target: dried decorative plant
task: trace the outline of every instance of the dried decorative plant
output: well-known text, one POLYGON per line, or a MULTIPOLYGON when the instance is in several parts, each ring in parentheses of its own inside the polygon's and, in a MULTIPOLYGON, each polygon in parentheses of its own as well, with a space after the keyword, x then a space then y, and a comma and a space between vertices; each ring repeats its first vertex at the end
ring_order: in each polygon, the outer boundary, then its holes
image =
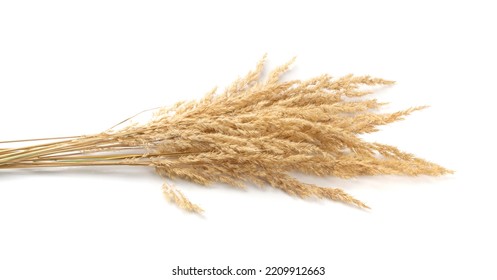
MULTIPOLYGON (((394 82, 367 76, 346 76, 337 79, 324 75, 307 80, 280 81, 281 75, 287 71, 293 60, 269 73, 266 78, 261 77, 265 58, 258 63, 255 70, 237 80, 220 94, 215 88, 199 101, 180 102, 171 107, 159 109, 151 121, 143 125, 135 124, 119 129, 113 129, 94 135, 47 139, 52 141, 47 143, 0 150, 0 169, 78 166, 123 165, 152 167, 164 178, 182 178, 204 185, 220 182, 239 187, 251 183, 262 186, 270 185, 294 196, 324 198, 344 202, 367 208, 365 204, 337 188, 327 188, 301 182, 288 173, 299 172, 307 174, 345 178, 363 175, 396 174, 412 176, 424 174, 436 176, 451 172, 443 167, 400 151, 396 147, 363 141, 359 135, 376 131, 378 127, 401 119, 412 112, 424 108, 417 107, 393 113, 385 114, 376 112, 383 104, 374 99, 364 99, 375 86, 389 85, 394 82)), ((198 212, 202 209, 191 202, 178 190, 166 182, 163 186, 164 194, 172 201, 187 210, 198 212)))

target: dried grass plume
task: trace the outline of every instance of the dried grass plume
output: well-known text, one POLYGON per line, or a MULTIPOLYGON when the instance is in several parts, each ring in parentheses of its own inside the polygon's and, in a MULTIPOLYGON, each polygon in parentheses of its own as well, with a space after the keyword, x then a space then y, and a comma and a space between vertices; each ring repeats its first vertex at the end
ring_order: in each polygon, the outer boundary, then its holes
MULTIPOLYGON (((379 126, 394 122, 424 107, 416 107, 389 114, 377 112, 383 104, 374 99, 365 98, 375 87, 390 85, 394 82, 377 78, 350 75, 339 78, 323 75, 307 80, 281 81, 281 75, 287 71, 293 60, 273 70, 266 77, 262 77, 265 56, 253 71, 238 79, 220 93, 214 89, 198 101, 180 102, 171 107, 159 109, 151 121, 141 125, 135 124, 119 129, 113 129, 94 135, 60 138, 52 138, 50 142, 22 147, 0 149, 0 169, 72 166, 117 165, 148 166, 154 168, 163 178, 181 178, 203 185, 221 182, 237 187, 245 187, 248 183, 263 186, 269 185, 291 195, 306 198, 311 197, 335 200, 366 208, 365 204, 338 188, 330 188, 304 183, 291 176, 289 172, 298 172, 320 176, 332 176, 347 178, 364 175, 393 174, 413 176, 422 174, 436 176, 446 174, 449 170, 391 146, 363 141, 359 135, 377 131, 379 126)), ((177 189, 167 182, 163 186, 164 193, 169 200, 190 211, 200 212, 201 208, 191 202, 177 189)))

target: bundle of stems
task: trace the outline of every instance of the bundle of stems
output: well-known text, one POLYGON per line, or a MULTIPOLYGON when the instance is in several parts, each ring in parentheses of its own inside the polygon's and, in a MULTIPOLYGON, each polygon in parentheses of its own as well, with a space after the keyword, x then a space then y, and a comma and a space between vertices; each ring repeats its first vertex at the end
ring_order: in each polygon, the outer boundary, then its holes
MULTIPOLYGON (((119 129, 112 129, 93 135, 1 142, 45 141, 21 147, 0 149, 0 169, 39 168, 51 167, 120 165, 153 167, 164 178, 182 178, 204 185, 219 182, 242 188, 248 183, 262 186, 269 185, 296 196, 322 198, 345 202, 364 208, 369 207, 338 188, 328 188, 302 182, 291 176, 291 172, 347 178, 363 175, 392 174, 413 176, 422 174, 436 176, 451 172, 443 167, 401 151, 392 146, 364 141, 360 135, 377 131, 379 126, 399 120, 422 107, 416 107, 393 113, 381 113, 377 111, 383 104, 374 99, 365 99, 375 87, 394 84, 393 82, 377 78, 350 75, 339 78, 323 75, 306 80, 281 81, 281 77, 289 68, 293 60, 277 68, 263 77, 265 56, 253 71, 238 79, 222 92, 213 89, 199 101, 179 102, 173 106, 158 109, 153 118, 146 124, 131 124, 119 129)), ((202 211, 200 207, 190 202, 179 190, 166 182, 162 187, 166 196, 182 208, 196 212, 202 211)))

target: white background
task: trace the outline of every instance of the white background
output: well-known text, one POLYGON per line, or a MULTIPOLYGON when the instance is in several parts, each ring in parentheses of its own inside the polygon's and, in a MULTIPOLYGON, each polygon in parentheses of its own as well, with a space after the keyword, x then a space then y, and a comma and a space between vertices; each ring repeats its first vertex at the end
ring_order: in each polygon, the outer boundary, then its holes
POLYGON ((62 170, 0 171, 0 279, 217 279, 213 277, 173 277, 170 272, 177 266, 256 268, 264 271, 266 266, 325 266, 327 275, 319 277, 242 277, 238 279, 496 279, 495 178, 495 131, 496 77, 495 9, 486 1, 363 1, 224 1, 128 1, 0 1, 0 140, 86 134, 99 132, 142 110, 201 96, 215 85, 224 86, 253 67, 265 52, 269 55, 268 67, 273 67, 297 55, 298 59, 289 78, 306 78, 326 72, 338 76, 349 73, 366 74, 396 80, 398 85, 378 93, 377 97, 390 103, 387 111, 417 105, 431 105, 429 109, 414 114, 404 121, 389 126, 367 138, 391 144, 455 170, 456 174, 439 178, 380 177, 339 180, 332 178, 303 178, 322 185, 342 187, 371 206, 372 211, 363 211, 337 203, 298 200, 275 190, 250 188, 244 191, 221 186, 206 188, 182 181, 174 182, 188 197, 206 210, 204 216, 189 214, 166 202, 161 193, 161 180, 152 170, 136 168, 81 168, 62 170))

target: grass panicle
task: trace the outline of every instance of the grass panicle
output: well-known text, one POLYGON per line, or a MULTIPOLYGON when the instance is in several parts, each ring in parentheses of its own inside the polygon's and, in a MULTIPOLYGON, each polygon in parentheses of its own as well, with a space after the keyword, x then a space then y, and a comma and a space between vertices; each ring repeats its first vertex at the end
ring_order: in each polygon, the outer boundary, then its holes
MULTIPOLYGON (((388 145, 367 142, 360 138, 361 134, 375 132, 379 127, 402 119, 413 112, 425 107, 416 107, 393 113, 381 113, 380 109, 385 104, 367 98, 377 87, 393 85, 392 81, 366 76, 356 76, 350 75, 338 78, 323 75, 307 80, 282 81, 280 76, 287 71, 294 60, 277 68, 263 78, 265 56, 251 72, 235 81, 222 92, 214 89, 198 101, 180 102, 170 107, 158 108, 152 120, 145 124, 133 124, 120 129, 115 128, 93 135, 43 139, 33 139, 34 144, 21 147, 0 149, 0 169, 112 165, 147 166, 155 169, 159 175, 165 178, 181 178, 203 185, 208 185, 219 182, 242 188, 248 183, 261 186, 270 185, 291 195, 304 198, 322 198, 344 202, 363 208, 369 207, 338 188, 328 188, 304 183, 291 176, 292 171, 319 176, 332 176, 348 178, 364 175, 392 174, 413 176, 424 175, 437 176, 452 172, 440 166, 388 145), (35 140, 43 140, 49 143, 35 144, 35 140)), ((201 212, 201 208, 188 200, 182 193, 169 183, 165 183, 162 188, 166 197, 181 207, 194 212, 201 212)))

